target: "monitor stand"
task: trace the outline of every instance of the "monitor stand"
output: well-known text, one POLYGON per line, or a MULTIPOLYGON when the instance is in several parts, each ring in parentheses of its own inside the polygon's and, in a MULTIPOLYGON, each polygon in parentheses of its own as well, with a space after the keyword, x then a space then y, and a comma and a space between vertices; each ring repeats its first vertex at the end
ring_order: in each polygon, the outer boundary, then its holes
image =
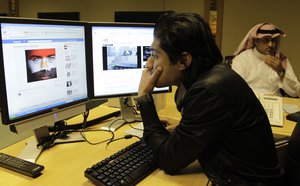
POLYGON ((101 125, 101 129, 106 130, 113 131, 113 132, 126 123, 129 123, 138 121, 142 121, 141 116, 137 114, 136 115, 133 111, 134 104, 132 102, 132 98, 130 97, 123 97, 119 98, 121 114, 121 116, 116 118, 108 123, 102 126, 101 125))
MULTIPOLYGON (((44 148, 45 147, 38 147, 37 144, 40 143, 42 138, 44 137, 48 137, 50 136, 49 131, 47 126, 43 126, 34 130, 35 138, 31 139, 30 140, 26 142, 26 146, 19 156, 18 157, 25 160, 35 163, 38 158, 42 152, 44 148)), ((69 133, 66 138, 61 139, 61 138, 56 139, 53 143, 56 144, 62 143, 79 142, 85 141, 81 135, 79 134, 81 133, 69 133)))

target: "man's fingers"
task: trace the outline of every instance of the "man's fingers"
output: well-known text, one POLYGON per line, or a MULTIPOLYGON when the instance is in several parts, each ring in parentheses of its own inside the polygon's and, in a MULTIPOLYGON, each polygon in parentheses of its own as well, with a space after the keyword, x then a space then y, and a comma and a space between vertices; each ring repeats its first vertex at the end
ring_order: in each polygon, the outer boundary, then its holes
POLYGON ((161 74, 163 69, 161 66, 158 66, 156 70, 154 71, 152 75, 152 79, 154 79, 156 81, 161 74))

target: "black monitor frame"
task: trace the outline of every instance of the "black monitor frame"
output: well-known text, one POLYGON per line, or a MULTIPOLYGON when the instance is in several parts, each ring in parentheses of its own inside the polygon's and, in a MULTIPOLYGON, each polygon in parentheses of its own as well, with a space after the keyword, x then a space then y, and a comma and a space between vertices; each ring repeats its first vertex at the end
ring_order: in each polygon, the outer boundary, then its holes
MULTIPOLYGON (((125 123, 137 121, 141 121, 140 116, 134 113, 132 108, 134 104, 131 98, 137 96, 138 92, 138 83, 135 90, 121 93, 113 93, 109 94, 95 95, 95 88, 94 90, 95 84, 94 73, 94 57, 95 55, 93 49, 93 42, 95 42, 95 38, 93 38, 93 27, 114 27, 118 28, 118 27, 122 28, 127 27, 134 27, 134 28, 138 27, 153 28, 154 31, 154 23, 143 23, 121 22, 89 22, 87 29, 90 34, 89 40, 92 41, 88 47, 88 51, 90 52, 89 56, 93 56, 93 59, 91 61, 89 73, 90 77, 89 76, 90 90, 90 99, 109 98, 119 98, 119 100, 121 111, 121 117, 118 118, 105 126, 102 127, 102 129, 106 129, 114 131, 125 123)), ((145 62, 141 55, 142 48, 138 48, 145 45, 140 45, 142 46, 137 46, 137 61, 137 65, 136 69, 140 69, 142 71, 144 67, 142 62, 145 62)), ((172 87, 170 86, 165 89, 156 89, 152 92, 153 94, 164 93, 168 93, 172 91, 172 87)), ((103 59, 104 53, 100 62, 103 64, 103 59)), ((139 83, 140 77, 136 77, 139 83)), ((151 43, 149 43, 150 48, 151 43)), ((104 50, 102 46, 102 51, 104 50)), ((105 68, 105 65, 102 66, 105 68)))
MULTIPOLYGON (((19 157, 30 161, 35 162, 38 157, 46 145, 43 143, 38 149, 37 145, 41 143, 43 138, 49 138, 50 134, 49 133, 48 128, 69 118, 85 112, 89 103, 88 70, 89 70, 87 62, 90 60, 86 50, 88 46, 86 27, 87 23, 86 22, 37 19, 26 18, 6 17, 0 17, 0 22, 1 26, 0 31, 0 87, 0 100, 2 123, 10 126, 10 131, 17 133, 22 133, 26 131, 33 131, 36 138, 28 141, 25 148, 19 157), (18 33, 16 34, 20 34, 20 39, 10 40, 8 35, 5 42, 10 42, 19 44, 25 42, 24 46, 20 45, 14 47, 21 47, 19 52, 24 52, 23 56, 17 60, 27 59, 26 53, 30 51, 35 53, 32 60, 39 55, 44 55, 47 50, 52 52, 56 55, 56 49, 57 45, 53 45, 52 48, 48 48, 47 42, 52 42, 52 39, 59 42, 64 41, 63 45, 59 45, 60 49, 66 50, 69 54, 65 56, 63 51, 59 53, 60 57, 65 61, 70 61, 70 65, 62 64, 62 66, 67 69, 72 68, 72 63, 73 57, 76 62, 78 57, 80 57, 78 63, 82 59, 85 63, 85 71, 82 72, 85 77, 85 81, 80 81, 81 78, 75 78, 74 81, 78 83, 76 88, 78 89, 82 86, 86 87, 86 91, 77 97, 73 97, 60 103, 59 102, 33 111, 27 111, 14 117, 9 115, 8 96, 8 91, 6 82, 6 75, 4 57, 5 57, 3 49, 3 39, 5 33, 2 29, 2 25, 9 24, 20 26, 34 25, 36 29, 41 28, 46 25, 63 26, 67 26, 67 28, 55 30, 57 32, 62 32, 63 37, 64 32, 70 28, 76 29, 73 33, 72 37, 67 37, 67 41, 60 37, 56 37, 56 33, 49 33, 48 30, 43 31, 45 35, 51 34, 49 37, 41 38, 34 36, 39 36, 40 32, 33 33, 34 30, 30 30, 18 33), (73 56, 76 51, 78 46, 70 43, 77 41, 81 41, 83 37, 85 54, 84 55, 78 56, 73 56), (29 47, 26 46, 27 41, 34 42, 43 42, 29 47), (83 32, 77 32, 77 25, 83 32), (31 40, 26 40, 29 33, 32 34, 29 38, 31 40), (38 48, 42 46, 47 48, 38 48), (40 27, 35 25, 40 25, 40 27)), ((66 86, 67 95, 72 95, 74 91, 67 87, 73 87, 75 84, 70 85, 72 74, 66 73, 66 82, 60 82, 59 80, 51 81, 52 82, 51 86, 66 86)), ((73 135, 62 141, 59 143, 69 142, 84 141, 82 137, 77 135, 73 135)), ((38 78, 34 80, 37 86, 44 87, 43 82, 46 81, 50 83, 50 79, 45 80, 46 76, 42 75, 42 79, 38 78)), ((33 81, 33 80, 28 78, 28 71, 23 69, 24 74, 27 74, 27 84, 33 81)), ((51 79, 59 76, 56 71, 54 76, 49 78, 51 79)), ((20 30, 13 28, 12 32, 17 32, 20 30)), ((50 95, 51 91, 45 92, 45 94, 50 95)), ((27 69, 26 64, 22 66, 22 67, 27 69)), ((51 55, 46 57, 50 60, 51 55)), ((68 72, 70 73, 70 71, 64 71, 63 73, 68 72)), ((35 70, 38 70, 38 65, 35 70)), ((9 85, 12 87, 15 85, 9 85)), ((18 94, 23 94, 19 92, 18 94)))
MULTIPOLYGON (((89 89, 87 90, 88 92, 87 97, 82 99, 49 108, 22 116, 18 118, 10 119, 9 116, 8 110, 7 95, 5 75, 3 56, 4 56, 2 52, 3 50, 2 43, 2 39, 0 41, 0 74, 1 72, 0 79, 0 87, 1 85, 0 95, 1 105, 2 123, 7 125, 16 123, 21 122, 25 120, 43 115, 51 113, 62 109, 71 107, 72 105, 83 104, 87 101, 89 100, 89 89)), ((88 36, 86 31, 86 27, 87 23, 86 22, 59 20, 34 19, 28 18, 5 17, 0 17, 0 23, 30 24, 42 24, 59 25, 82 26, 84 26, 85 30, 85 39, 86 37, 85 48, 89 47, 88 46, 88 39, 87 41, 88 36)), ((89 56, 86 51, 85 59, 86 61, 90 61, 89 56)), ((89 69, 86 65, 86 73, 87 75, 89 69)), ((0 38, 2 38, 2 33, 1 31, 0 34, 0 38)), ((87 83, 86 81, 88 87, 88 75, 87 78, 87 83)))
MULTIPOLYGON (((98 27, 96 26, 105 27, 145 27, 154 28, 154 24, 152 23, 143 23, 123 22, 89 22, 87 28, 88 36, 88 40, 90 41, 94 40, 92 38, 92 27, 98 27)), ((91 59, 91 63, 89 66, 89 83, 90 91, 89 91, 91 100, 92 99, 111 98, 126 97, 133 96, 137 96, 138 90, 130 92, 120 94, 116 94, 96 95, 94 93, 94 75, 93 77, 94 71, 94 66, 93 59, 91 59)), ((153 94, 163 93, 167 93, 172 91, 172 87, 170 86, 169 85, 168 90, 157 90, 153 91, 153 94)), ((87 50, 89 53, 88 55, 92 57, 94 55, 93 52, 93 44, 91 41, 88 46, 87 50)))
POLYGON ((167 12, 165 11, 116 11, 114 15, 114 21, 117 22, 127 22, 144 23, 156 23, 159 18, 164 14, 167 12))

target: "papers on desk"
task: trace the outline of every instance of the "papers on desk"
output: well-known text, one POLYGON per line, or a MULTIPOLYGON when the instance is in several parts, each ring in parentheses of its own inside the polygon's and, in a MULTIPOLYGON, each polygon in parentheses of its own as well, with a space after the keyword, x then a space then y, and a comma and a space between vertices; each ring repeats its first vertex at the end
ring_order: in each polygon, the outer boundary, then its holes
POLYGON ((143 124, 141 121, 140 123, 135 126, 135 127, 124 132, 127 134, 129 134, 137 136, 141 138, 143 137, 143 128, 144 130, 143 125, 143 124))
POLYGON ((283 108, 282 97, 276 96, 265 95, 261 94, 260 96, 259 94, 259 99, 265 110, 269 119, 271 125, 275 126, 279 126, 282 127, 283 125, 283 108))
POLYGON ((298 106, 293 104, 283 104, 283 110, 289 114, 295 113, 299 111, 300 111, 298 106))

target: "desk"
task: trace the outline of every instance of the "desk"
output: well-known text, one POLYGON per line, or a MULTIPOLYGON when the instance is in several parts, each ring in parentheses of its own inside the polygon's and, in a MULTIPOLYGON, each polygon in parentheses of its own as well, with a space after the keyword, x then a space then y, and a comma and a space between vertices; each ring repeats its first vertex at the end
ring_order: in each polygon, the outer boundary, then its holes
MULTIPOLYGON (((84 177, 84 173, 85 169, 113 154, 132 143, 138 140, 137 138, 118 140, 109 144, 109 145, 106 149, 106 143, 95 145, 91 145, 85 142, 81 142, 62 144, 58 144, 49 149, 44 150, 38 159, 37 163, 45 166, 41 176, 34 179, 12 171, 0 167, 0 181, 1 185, 16 186, 24 186, 28 185, 33 186, 49 186, 47 185, 54 186, 75 186, 79 185, 90 186, 94 185, 88 179, 84 177)), ((140 182, 138 185, 170 185, 174 186, 190 185, 205 186, 207 182, 207 178, 202 172, 197 162, 195 162, 185 169, 178 175, 174 176, 167 175, 162 170, 157 170, 140 182)), ((11 155, 18 156, 25 147, 25 142, 29 139, 25 139, 0 151, 11 155)), ((112 134, 98 131, 96 132, 87 132, 85 133, 87 137, 95 142, 104 140, 110 138, 112 134)), ((99 106, 91 111, 89 117, 93 118, 93 117, 115 111, 115 109, 104 106, 99 106)), ((130 129, 130 125, 125 125, 115 132, 115 138, 124 136, 124 131, 130 129)), ((83 120, 81 115, 68 121, 71 123, 77 123, 83 120)), ((90 127, 95 129, 99 129, 101 125, 90 127)))
MULTIPOLYGON (((38 159, 37 163, 45 166, 45 170, 43 171, 43 175, 35 179, 1 168, 0 169, 1 178, 0 179, 1 185, 7 185, 11 186, 20 185, 24 186, 29 185, 41 185, 45 186, 50 185, 60 186, 58 185, 71 186, 81 185, 88 186, 94 185, 84 176, 84 170, 97 162, 109 156, 132 143, 138 139, 132 138, 133 139, 119 140, 112 143, 106 148, 106 143, 96 145, 92 145, 82 142, 63 144, 59 144, 47 150, 43 151, 41 155, 38 159)), ((205 186, 207 182, 207 178, 201 170, 197 162, 195 162, 188 167, 181 171, 179 175, 173 176, 165 174, 162 170, 157 170, 140 182, 138 185, 165 185, 180 186, 187 185, 191 186, 195 185, 200 186, 205 186)), ((25 146, 25 139, 0 151, 2 152, 16 156, 18 156, 25 146)), ((273 132, 284 134, 290 134, 295 125, 295 122, 284 120, 284 128, 272 127, 273 132)), ((170 116, 174 118, 181 118, 174 105, 168 105, 158 113, 162 116, 170 116)), ((115 109, 104 106, 100 106, 92 110, 90 114, 91 118, 96 117, 100 114, 104 114, 115 111, 115 109)), ((110 133, 100 132, 91 132, 86 133, 88 138, 99 141, 110 137, 110 133)), ((124 131, 129 129, 130 125, 125 125, 115 132, 116 138, 124 136, 124 131)), ((284 103, 297 104, 300 108, 300 100, 296 99, 284 98, 284 103)), ((69 121, 76 123, 82 121, 81 115, 69 121)), ((91 128, 99 128, 100 126, 94 126, 91 128)))
MULTIPOLYGON (((289 113, 284 112, 284 123, 283 127, 272 127, 272 129, 273 133, 284 134, 284 135, 288 135, 290 136, 296 124, 296 122, 292 121, 286 119, 286 115, 289 113)), ((283 103, 286 104, 292 104, 297 105, 300 109, 300 99, 292 98, 288 98, 284 97, 283 99, 283 103)))
MULTIPOLYGON (((286 115, 289 113, 284 112, 283 121, 284 124, 283 127, 280 127, 272 126, 272 130, 274 134, 275 133, 287 135, 291 135, 291 133, 293 130, 295 126, 296 122, 292 121, 286 119, 286 115)), ((180 114, 177 110, 175 105, 171 104, 167 104, 165 108, 159 112, 159 115, 162 117, 170 117, 175 119, 179 119, 180 118, 180 114)), ((290 104, 297 105, 300 109, 300 99, 283 97, 283 104, 290 104)))

